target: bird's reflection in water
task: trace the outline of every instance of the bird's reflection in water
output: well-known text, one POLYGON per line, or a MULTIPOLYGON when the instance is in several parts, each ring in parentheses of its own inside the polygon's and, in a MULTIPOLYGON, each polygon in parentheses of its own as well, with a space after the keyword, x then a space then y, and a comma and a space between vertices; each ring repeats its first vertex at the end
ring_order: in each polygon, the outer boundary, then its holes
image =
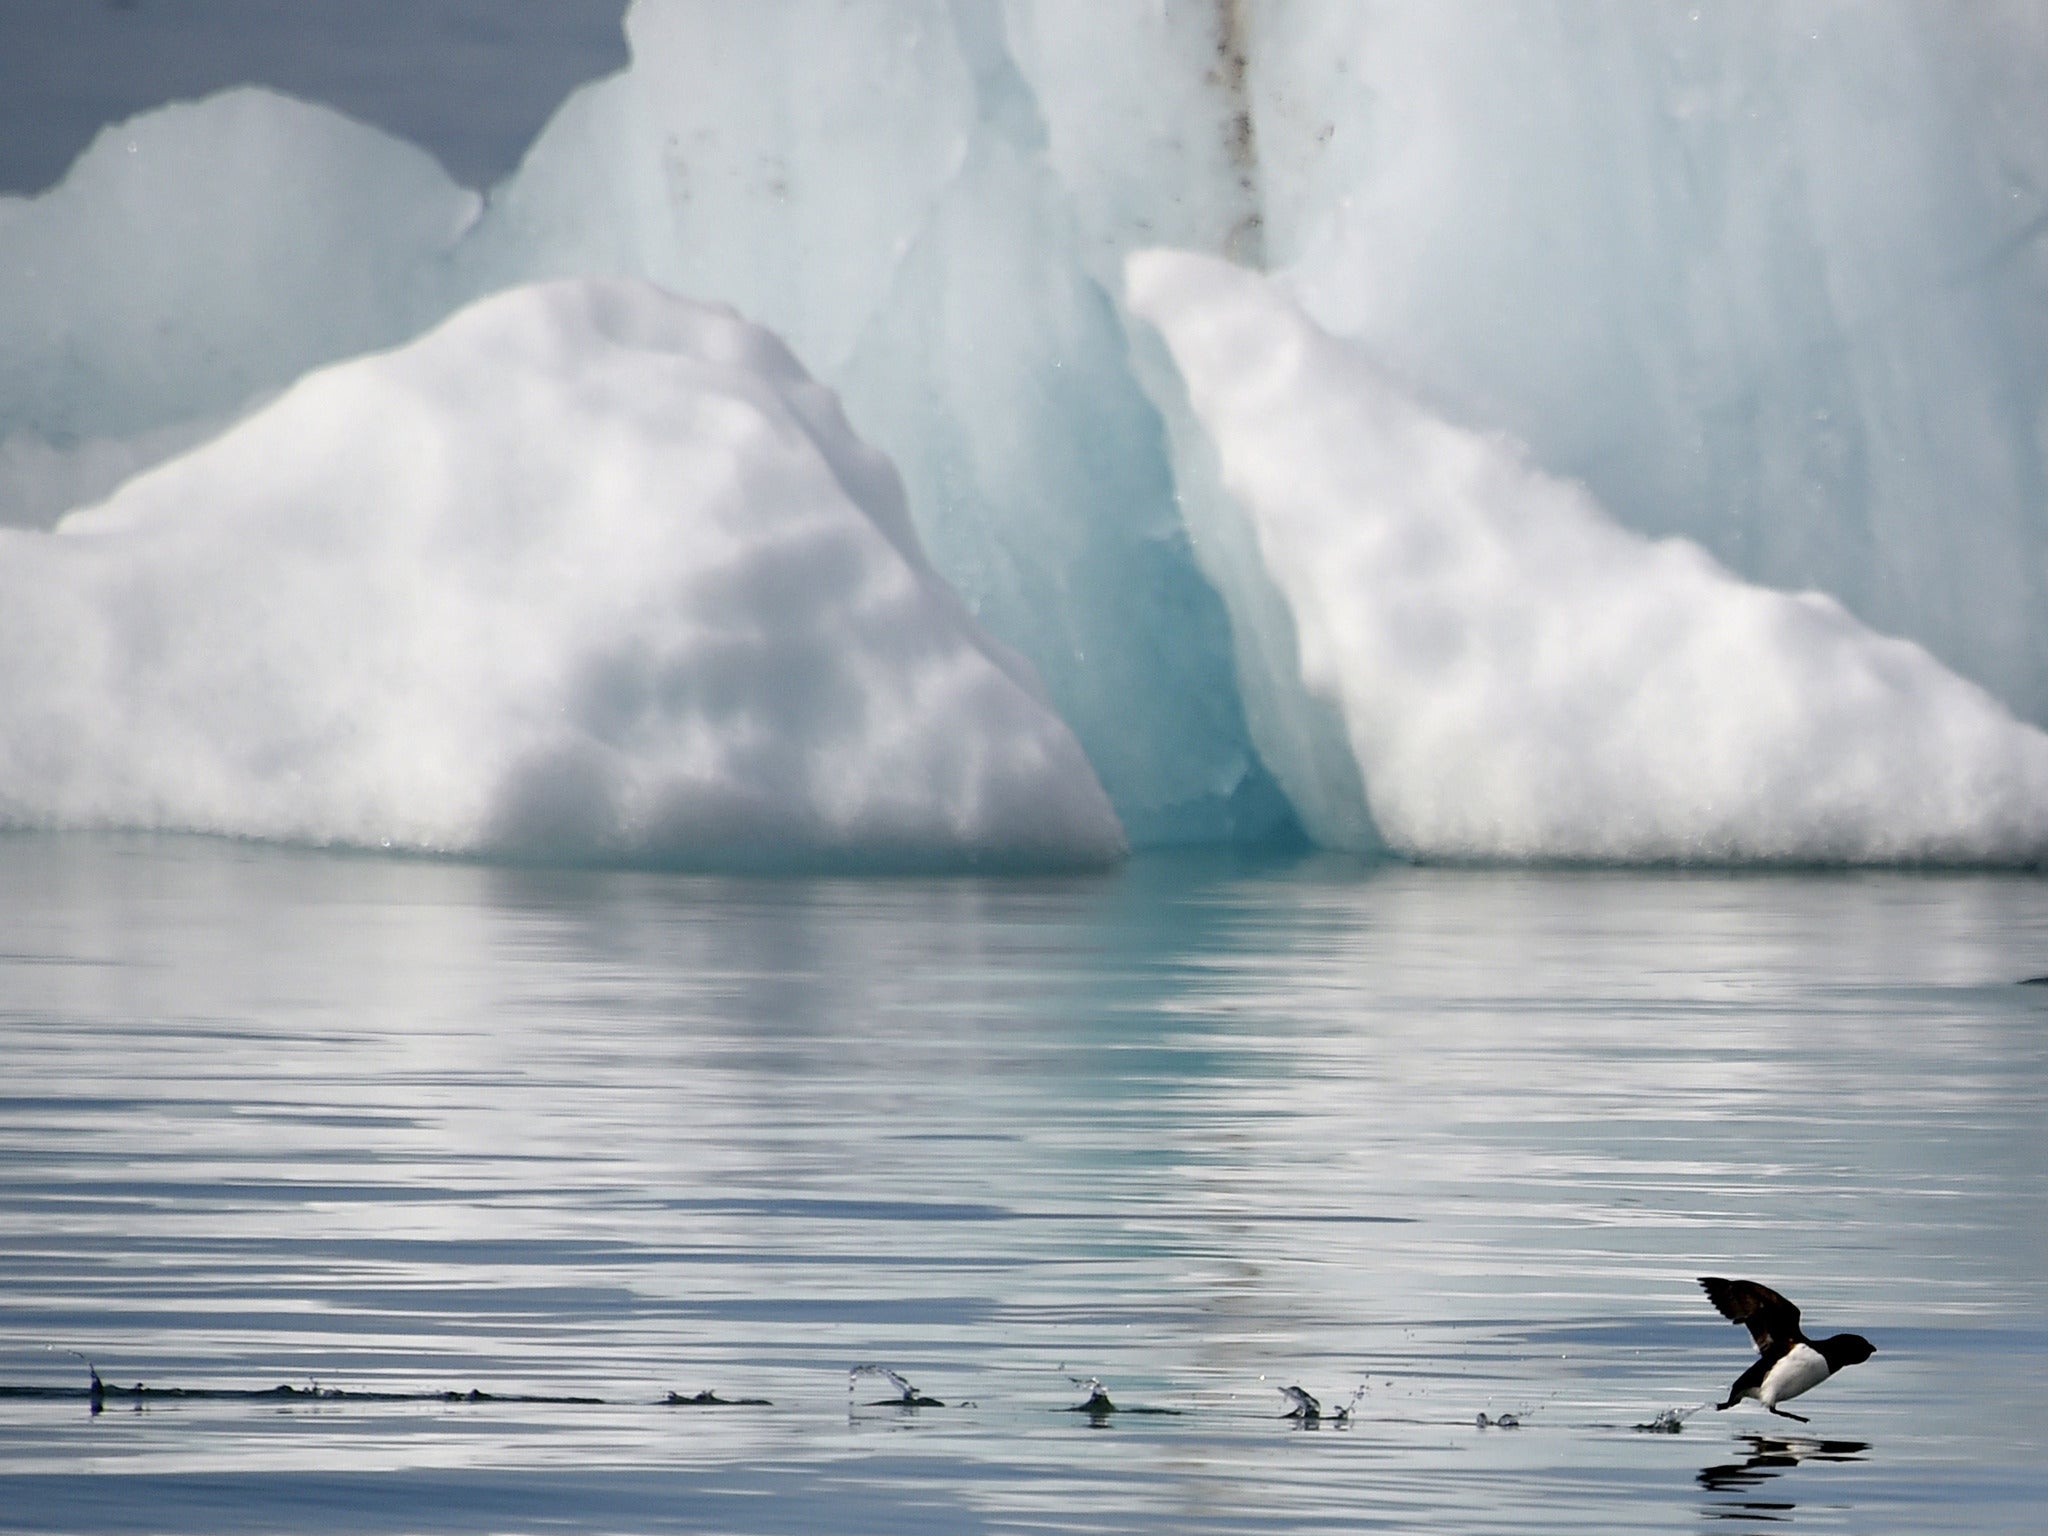
MULTIPOLYGON (((1862 1460, 1871 1447, 1867 1442, 1749 1434, 1737 1442, 1747 1450, 1744 1460, 1708 1466, 1700 1471, 1697 1480, 1702 1487, 1714 1493, 1739 1493, 1759 1487, 1802 1462, 1845 1462, 1862 1460)), ((1793 1500, 1745 1499, 1708 1505, 1706 1512, 1712 1519, 1776 1521, 1789 1520, 1797 1506, 1793 1500)))

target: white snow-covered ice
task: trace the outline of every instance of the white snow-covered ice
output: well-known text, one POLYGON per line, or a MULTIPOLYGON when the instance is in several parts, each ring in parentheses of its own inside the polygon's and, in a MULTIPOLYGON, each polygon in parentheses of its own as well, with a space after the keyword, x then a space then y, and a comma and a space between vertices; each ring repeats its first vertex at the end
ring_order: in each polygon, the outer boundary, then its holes
POLYGON ((1118 822, 1072 734, 1045 704, 1029 667, 984 634, 924 560, 893 469, 851 433, 834 399, 766 332, 633 279, 529 285, 480 301, 405 347, 316 370, 227 432, 45 531, 0 531, 0 824, 168 828, 367 847, 724 867, 1071 867, 1111 862, 1124 851, 1118 822))
MULTIPOLYGON (((1617 525, 1580 486, 1532 469, 1520 444, 1448 423, 1407 399, 1357 346, 1321 331, 1275 281, 1196 254, 1151 251, 1130 258, 1131 304, 1163 331, 1230 497, 1251 522, 1264 571, 1284 598, 1298 661, 1298 709, 1334 705, 1376 829, 1399 852, 1428 858, 1635 861, 1927 861, 2028 863, 2048 858, 2048 738, 1910 642, 1877 635, 1823 593, 1783 593, 1740 581, 1686 539, 1651 540, 1617 525)), ((1287 736, 1266 744, 1284 783, 1331 776, 1287 762, 1287 736)), ((1358 819, 1311 828, 1334 842, 1358 819)))
MULTIPOLYGON (((626 18, 631 66, 570 96, 514 175, 479 196, 414 147, 320 107, 245 88, 112 124, 56 188, 0 207, 0 525, 45 532, 72 506, 130 493, 283 405, 306 370, 401 344, 487 294, 558 279, 621 278, 733 308, 780 337, 900 475, 925 575, 1034 672, 1135 846, 1287 837, 1471 857, 1943 859, 2020 863, 2040 856, 2036 733, 2048 706, 2048 33, 2030 5, 1930 8, 1914 0, 1646 0, 1630 7, 1389 0, 1102 6, 1097 0, 637 0, 626 18), (1255 429, 1235 405, 1199 420, 1157 334, 1125 303, 1124 258, 1164 245, 1262 270, 1350 363, 1297 377, 1308 418, 1378 402, 1373 518, 1458 549, 1491 528, 1493 564, 1466 563, 1426 645, 1386 612, 1338 613, 1405 567, 1339 554, 1370 536, 1324 507, 1313 560, 1272 537, 1266 496, 1224 483, 1255 429), (1418 680, 1450 654, 1510 657, 1515 626, 1549 637, 1545 661, 1481 667, 1441 697, 1418 680), (1445 743, 1486 736, 1489 755, 1441 773, 1445 743)), ((496 546, 448 540, 422 584, 485 588, 496 546)), ((268 836, 293 792, 280 782, 210 824, 268 836)), ((46 604, 0 617, 13 645, 61 653, 46 604)), ((71 793, 153 769, 99 764, 71 793)), ((134 727, 175 731, 168 701, 135 712, 134 727)))

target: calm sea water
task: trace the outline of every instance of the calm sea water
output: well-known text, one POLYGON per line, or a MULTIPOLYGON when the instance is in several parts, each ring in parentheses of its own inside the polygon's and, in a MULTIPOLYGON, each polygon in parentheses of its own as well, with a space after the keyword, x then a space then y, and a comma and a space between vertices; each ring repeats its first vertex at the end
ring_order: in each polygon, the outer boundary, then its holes
POLYGON ((0 856, 0 1529, 155 1531, 1645 1531, 1752 1522, 1851 1532, 2036 1531, 2048 1502, 2048 988, 2014 984, 2048 969, 2048 880, 1986 877, 1510 873, 1150 858, 1108 877, 1067 881, 742 881, 395 862, 166 839, 10 837, 0 856), (1715 1401, 1752 1354, 1696 1292, 1702 1273, 1754 1276, 1790 1294, 1815 1332, 1864 1331, 1880 1354, 1797 1403, 1812 1425, 1706 1408, 1670 1434, 1635 1427, 1715 1401), (1282 1418, 1294 1383, 1355 1415, 1311 1429, 1282 1418), (890 1365, 945 1407, 872 1406, 892 1390, 860 1364, 890 1365), (86 1401, 86 1364, 110 1383, 224 1393, 86 1401), (1132 1414, 1075 1414, 1091 1375, 1132 1414), (705 1389, 765 1406, 667 1406, 705 1389))

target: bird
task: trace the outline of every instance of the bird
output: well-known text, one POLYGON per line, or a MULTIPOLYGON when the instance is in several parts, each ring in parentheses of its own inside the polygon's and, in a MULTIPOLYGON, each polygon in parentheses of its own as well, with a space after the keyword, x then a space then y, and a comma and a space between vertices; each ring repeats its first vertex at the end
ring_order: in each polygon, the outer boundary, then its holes
POLYGON ((1326 1421, 1339 1425, 1347 1425, 1358 1402, 1367 1389, 1362 1383, 1344 1403, 1326 1411, 1315 1396, 1297 1384, 1276 1388, 1294 1406, 1281 1417, 1307 1425, 1319 1424, 1326 1421))
POLYGON ((944 1407, 943 1403, 924 1394, 898 1372, 884 1365, 870 1364, 853 1367, 849 1373, 849 1405, 858 1379, 865 1375, 880 1375, 900 1392, 897 1398, 884 1400, 874 1406, 929 1407, 944 1407))
POLYGON ((1701 1276, 1698 1282, 1718 1311, 1726 1318, 1747 1327, 1759 1352, 1759 1360, 1732 1383, 1725 1401, 1715 1406, 1724 1411, 1746 1398, 1757 1398, 1770 1413, 1806 1424, 1810 1419, 1781 1409, 1778 1404, 1805 1393, 1848 1365, 1864 1363, 1875 1353, 1875 1347, 1862 1335, 1845 1333, 1814 1341, 1801 1331, 1799 1308, 1771 1288, 1751 1280, 1701 1276))
POLYGON ((1073 1407, 1072 1411, 1086 1413, 1092 1416, 1105 1416, 1119 1411, 1117 1406, 1110 1397, 1103 1383, 1096 1377, 1081 1377, 1069 1375, 1068 1380, 1086 1393, 1085 1401, 1073 1407))
POLYGON ((1293 1406, 1284 1417, 1308 1423, 1319 1422, 1322 1410, 1318 1399, 1297 1384, 1276 1388, 1293 1406))

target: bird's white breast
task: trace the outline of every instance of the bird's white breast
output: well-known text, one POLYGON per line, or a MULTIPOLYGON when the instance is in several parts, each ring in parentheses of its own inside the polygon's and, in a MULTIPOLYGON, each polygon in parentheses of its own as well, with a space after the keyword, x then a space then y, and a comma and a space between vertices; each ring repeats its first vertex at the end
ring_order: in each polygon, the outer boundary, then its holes
POLYGON ((1802 1343, 1793 1346, 1771 1369, 1764 1379, 1758 1395, 1766 1407, 1774 1407, 1779 1403, 1801 1395, 1829 1377, 1830 1368, 1825 1358, 1809 1345, 1802 1343))

